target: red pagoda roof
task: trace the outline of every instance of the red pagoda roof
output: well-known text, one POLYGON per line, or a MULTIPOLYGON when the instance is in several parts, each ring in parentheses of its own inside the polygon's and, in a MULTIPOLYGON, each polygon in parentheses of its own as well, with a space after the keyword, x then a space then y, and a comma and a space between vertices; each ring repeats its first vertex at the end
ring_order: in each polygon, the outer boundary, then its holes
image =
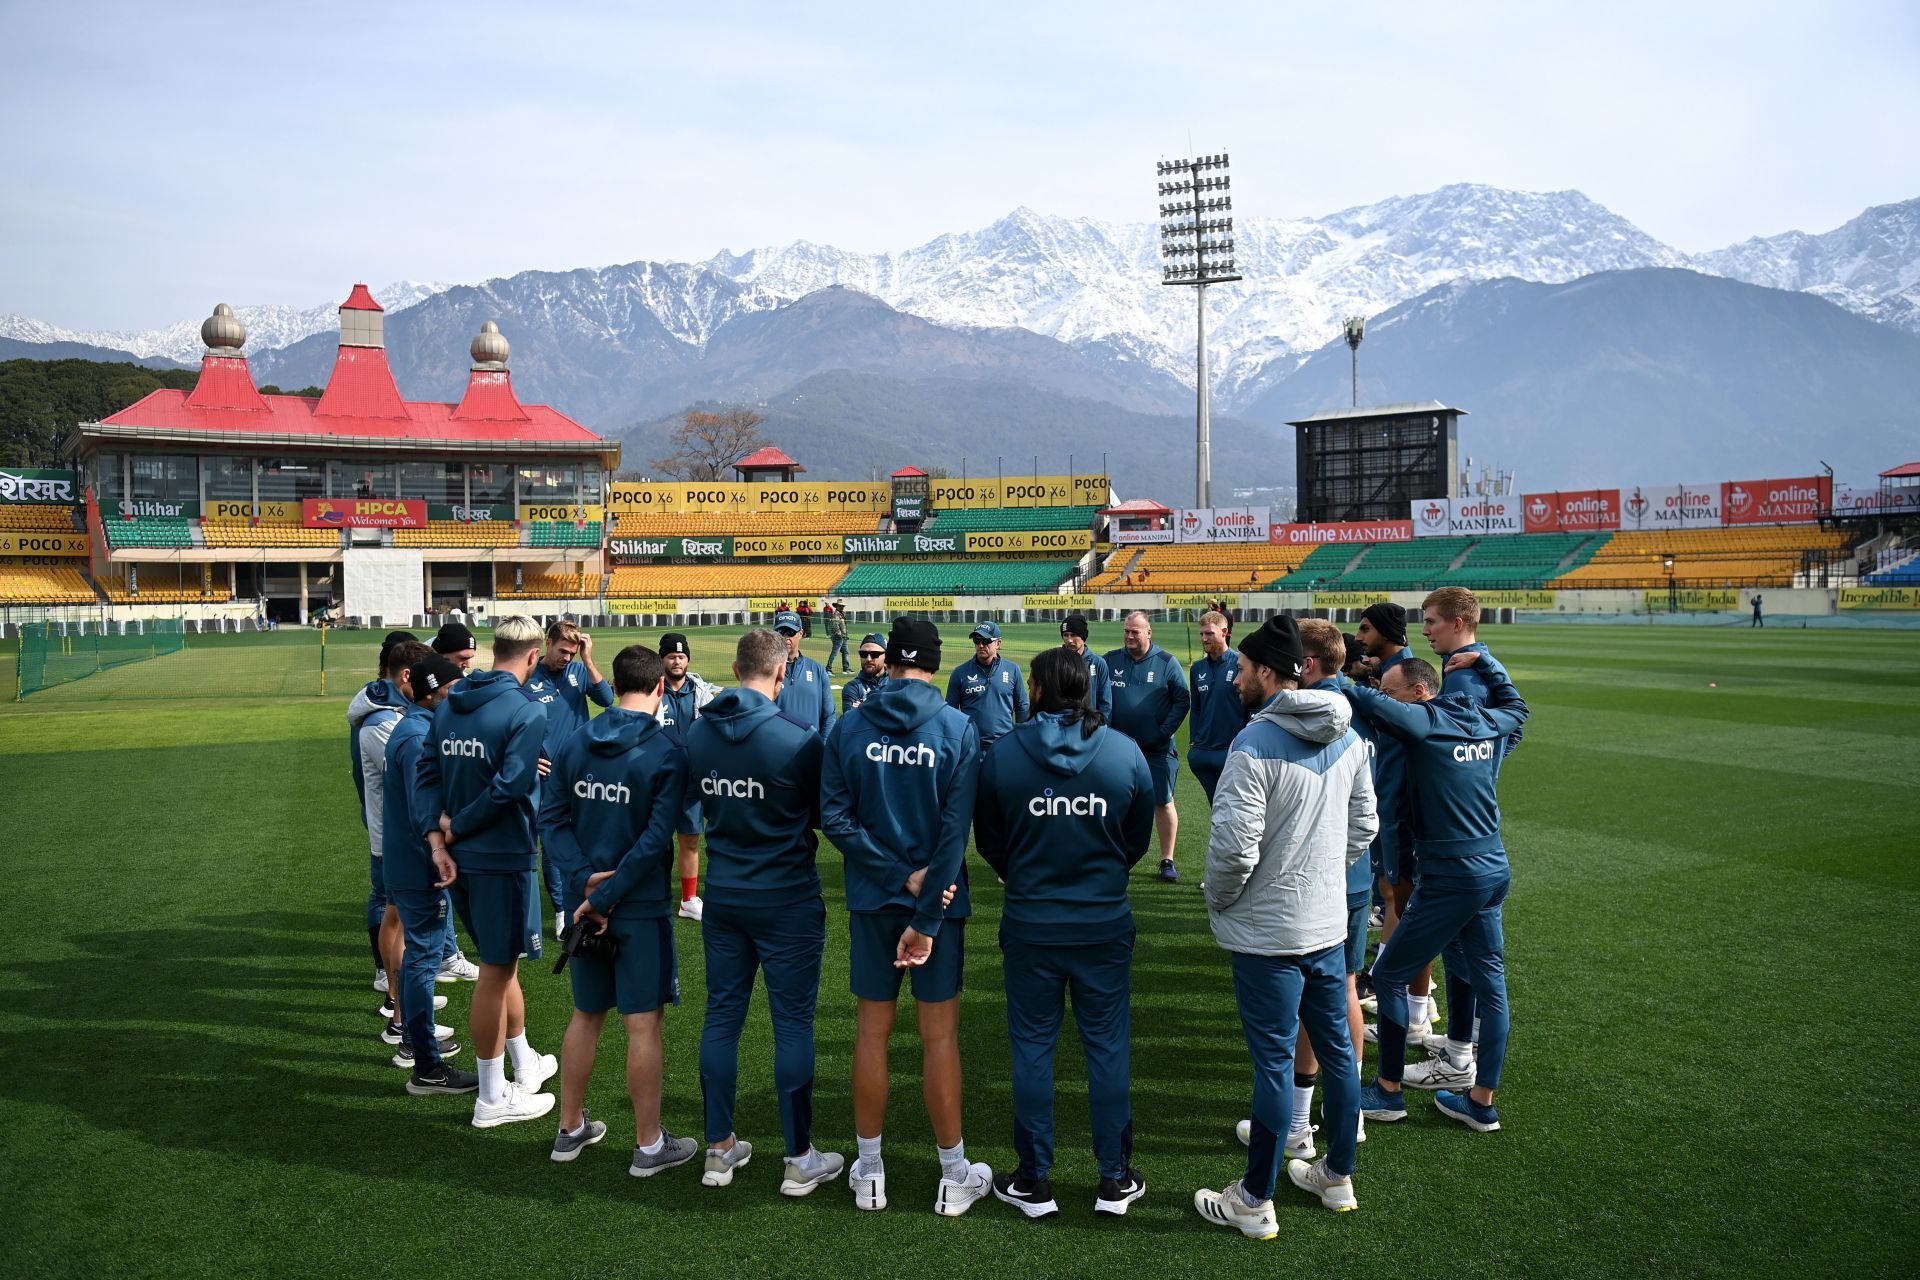
POLYGON ((1920 461, 1900 465, 1880 473, 1881 478, 1899 478, 1920 476, 1920 461))
POLYGON ((923 478, 927 477, 928 473, 916 467, 910 466, 905 466, 889 474, 891 478, 912 478, 916 477, 923 478))
POLYGON ((384 309, 373 297, 365 283, 356 283, 347 300, 341 305, 341 309, 383 311, 384 309))
POLYGON ((1172 509, 1149 499, 1140 498, 1131 500, 1103 509, 1099 514, 1110 516, 1151 516, 1172 514, 1172 509))
POLYGON ((736 470, 781 468, 802 471, 806 470, 797 461, 775 446, 766 446, 750 454, 733 465, 736 470))

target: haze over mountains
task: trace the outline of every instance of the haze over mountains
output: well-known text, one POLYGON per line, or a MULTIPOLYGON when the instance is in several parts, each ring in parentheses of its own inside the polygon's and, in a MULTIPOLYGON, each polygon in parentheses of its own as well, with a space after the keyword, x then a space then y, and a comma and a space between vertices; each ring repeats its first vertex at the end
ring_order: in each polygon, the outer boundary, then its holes
MULTIPOLYGON (((1363 402, 1439 397, 1467 407, 1466 448, 1545 486, 1642 477, 1605 438, 1636 441, 1686 477, 1735 450, 1756 467, 1806 470, 1815 455, 1855 474, 1886 465, 1915 439, 1914 381, 1920 372, 1920 200, 1874 208, 1827 234, 1787 233, 1688 258, 1577 192, 1528 193, 1459 184, 1311 219, 1235 219, 1242 282, 1208 291, 1217 439, 1216 475, 1244 483, 1288 483, 1293 463, 1286 418, 1346 402, 1346 348, 1332 343, 1344 314, 1375 316, 1361 353, 1363 402)), ((822 451, 801 456, 835 474, 897 446, 897 461, 968 455, 985 439, 1049 455, 1127 436, 1116 471, 1168 495, 1184 490, 1191 472, 1192 291, 1159 286, 1155 227, 1043 216, 1023 209, 980 231, 951 234, 898 254, 863 255, 803 242, 689 263, 639 262, 596 270, 531 271, 469 287, 403 283, 384 292, 390 360, 408 396, 454 399, 466 377, 466 344, 483 319, 497 319, 513 344, 514 378, 524 399, 550 402, 607 434, 623 434, 706 400, 753 404, 822 451)), ((326 380, 336 343, 334 303, 314 308, 242 308, 257 380, 293 387, 326 380)), ((0 344, 64 342, 194 362, 199 318, 145 334, 76 333, 5 316, 0 344)))

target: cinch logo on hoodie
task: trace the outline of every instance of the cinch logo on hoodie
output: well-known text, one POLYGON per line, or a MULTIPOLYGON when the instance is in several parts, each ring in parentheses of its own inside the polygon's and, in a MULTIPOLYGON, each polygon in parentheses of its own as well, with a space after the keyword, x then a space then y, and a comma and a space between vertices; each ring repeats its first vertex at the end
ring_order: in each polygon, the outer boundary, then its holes
POLYGON ((700 789, 706 795, 748 800, 765 799, 765 788, 760 781, 752 777, 740 779, 721 778, 716 771, 710 771, 709 775, 701 780, 700 789))
POLYGON ((1028 812, 1037 817, 1069 816, 1074 817, 1105 817, 1108 813, 1108 802, 1103 796, 1093 795, 1072 796, 1056 795, 1052 788, 1046 788, 1042 793, 1031 798, 1027 805, 1028 812))
POLYGON ((476 738, 444 739, 440 741, 440 752, 442 756, 450 757, 475 758, 486 761, 489 757, 484 742, 476 738))
POLYGON ((922 742, 909 747, 891 743, 884 737, 879 740, 868 744, 864 753, 867 759, 883 764, 913 766, 922 766, 930 769, 935 766, 937 754, 929 744, 922 742))
POLYGON ((631 790, 623 783, 608 784, 594 781, 590 774, 575 782, 572 793, 577 797, 586 800, 596 800, 619 804, 631 804, 631 790))
POLYGON ((1495 744, 1493 740, 1483 740, 1457 745, 1453 748, 1452 755, 1456 762, 1466 763, 1478 761, 1491 761, 1495 755, 1495 744))

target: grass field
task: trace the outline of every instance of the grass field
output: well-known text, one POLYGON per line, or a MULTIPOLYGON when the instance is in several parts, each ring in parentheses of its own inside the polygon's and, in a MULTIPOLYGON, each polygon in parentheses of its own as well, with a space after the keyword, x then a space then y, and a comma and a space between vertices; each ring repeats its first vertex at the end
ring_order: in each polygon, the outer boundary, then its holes
MULTIPOLYGON (((616 1042, 603 1047, 590 1104, 612 1126, 608 1141, 566 1167, 547 1161, 548 1122, 473 1131, 469 1099, 410 1099, 378 1040, 362 919, 366 854, 345 762, 343 705, 373 662, 372 636, 330 642, 326 698, 310 633, 192 639, 188 650, 0 706, 5 856, 14 920, 0 940, 0 1197, 9 1218, 0 1257, 6 1275, 240 1275, 1227 1276, 1251 1266, 1274 1275, 1913 1275, 1920 1126, 1904 1080, 1920 1042, 1903 1001, 1920 989, 1914 859, 1920 825, 1920 636, 1898 634, 1560 626, 1491 631, 1535 713, 1502 782, 1515 881, 1507 915, 1514 1037, 1495 1136, 1468 1133, 1415 1096, 1407 1123, 1375 1126, 1358 1156, 1359 1213, 1331 1215, 1281 1182, 1279 1241, 1258 1245, 1197 1218, 1191 1192, 1237 1177, 1249 1075, 1224 956, 1210 940, 1197 881, 1206 828, 1198 787, 1182 775, 1181 886, 1137 876, 1134 1107, 1147 1196, 1124 1221, 1096 1219, 1078 1050, 1069 1031, 1060 1059, 1060 1218, 1036 1224, 989 1200, 956 1221, 930 1213, 936 1171, 910 1031, 896 1042, 887 1212, 856 1213, 842 1182, 797 1202, 777 1195, 779 1139, 764 1008, 757 1000, 744 1048, 738 1130, 764 1153, 726 1191, 700 1188, 697 1165, 642 1183, 624 1172, 632 1131, 616 1042)), ((963 1026, 969 1152, 1001 1169, 1012 1164, 996 886, 979 864, 963 1026)), ((851 1155, 852 998, 847 994, 839 856, 822 844, 830 918, 820 1011, 816 1141, 851 1155)), ((666 1123, 700 1133, 696 1051, 704 990, 698 925, 678 931, 684 1004, 667 1015, 666 1123)), ((523 970, 535 1046, 557 1051, 568 1007, 565 984, 540 963, 523 970)), ((697 632, 695 669, 723 673, 732 633, 697 632)), ((1039 626, 1010 629, 1008 654, 1021 662, 1054 637, 1039 626)), ((459 985, 442 1020, 464 1027, 469 986, 459 985)))

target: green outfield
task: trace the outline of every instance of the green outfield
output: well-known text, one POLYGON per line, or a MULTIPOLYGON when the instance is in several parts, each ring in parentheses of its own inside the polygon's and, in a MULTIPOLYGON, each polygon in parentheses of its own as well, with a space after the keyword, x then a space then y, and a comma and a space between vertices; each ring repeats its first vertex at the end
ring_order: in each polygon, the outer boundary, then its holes
MULTIPOLYGON (((1571 1275, 1912 1274, 1920 1128, 1905 1076, 1920 1044, 1904 1001, 1920 990, 1913 856, 1920 843, 1920 639, 1911 634, 1644 627, 1513 626, 1487 632, 1534 709, 1524 745, 1502 774, 1514 883, 1507 916, 1514 1027, 1497 1135, 1469 1133, 1415 1095, 1407 1123, 1373 1126, 1358 1156, 1359 1212, 1335 1216, 1281 1182, 1279 1240, 1255 1244, 1195 1216, 1192 1191, 1237 1177, 1249 1074, 1224 958, 1209 936, 1198 883, 1207 825, 1198 786, 1182 775, 1181 885, 1136 875, 1134 1106, 1147 1197, 1123 1220, 1096 1218, 1079 1055, 1070 1033, 1060 1058, 1058 1219, 1034 1224, 989 1199, 957 1221, 930 1212, 937 1173, 910 1030, 896 1038, 885 1213, 856 1213, 842 1181, 802 1201, 779 1197, 779 1139, 764 1002, 757 999, 744 1048, 738 1130, 762 1151, 728 1190, 701 1188, 698 1163, 646 1182, 626 1176, 632 1128, 616 1041, 604 1045, 589 1106, 612 1126, 608 1141, 569 1166, 548 1162, 549 1122, 473 1131, 470 1099, 408 1097, 380 1042, 362 916, 368 859, 347 770, 344 704, 374 661, 372 634, 329 640, 324 698, 314 634, 189 638, 189 649, 0 706, 5 865, 13 922, 0 939, 0 1199, 8 1209, 0 1266, 6 1275, 511 1275, 896 1276, 1571 1275)), ((962 1034, 969 1154, 1003 1169, 1013 1162, 994 879, 978 862, 962 1034)), ((816 1142, 851 1155, 851 1022, 838 854, 823 844, 830 941, 820 1001, 816 1142)), ((666 1016, 668 1126, 701 1133, 696 1051, 704 995, 699 926, 679 922, 683 1004, 666 1016)), ((565 983, 540 962, 523 968, 533 1043, 557 1051, 568 1008, 565 983)), ((695 670, 723 676, 735 631, 694 632, 695 670)), ((1055 638, 1050 626, 1009 627, 1007 654, 1021 663, 1055 638)), ((441 1019, 466 1029, 464 984, 441 1019)), ((1184 657, 1185 628, 1163 626, 1157 639, 1184 657)), ((955 626, 948 662, 969 657, 955 626)), ((600 657, 632 635, 605 632, 600 657)))

